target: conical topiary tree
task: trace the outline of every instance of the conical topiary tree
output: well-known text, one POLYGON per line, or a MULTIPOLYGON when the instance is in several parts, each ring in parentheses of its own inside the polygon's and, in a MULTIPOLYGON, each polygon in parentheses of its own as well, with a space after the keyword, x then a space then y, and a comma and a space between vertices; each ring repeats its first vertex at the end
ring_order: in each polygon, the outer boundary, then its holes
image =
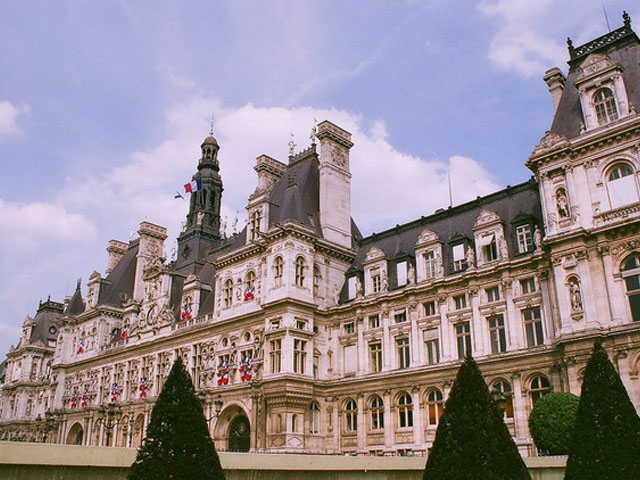
POLYGON ((207 427, 200 400, 196 397, 193 385, 180 357, 174 363, 170 373, 153 409, 145 440, 138 451, 136 460, 129 469, 128 480, 160 480, 164 479, 183 480, 225 480, 217 453, 207 427))
POLYGON ((434 443, 429 455, 422 480, 531 480, 530 475, 504 422, 492 401, 486 384, 478 367, 472 357, 468 355, 459 370, 438 426, 434 443))
POLYGON ((585 370, 573 437, 566 468, 565 480, 636 480, 640 478, 640 420, 623 384, 601 343, 596 343, 591 357, 585 370))

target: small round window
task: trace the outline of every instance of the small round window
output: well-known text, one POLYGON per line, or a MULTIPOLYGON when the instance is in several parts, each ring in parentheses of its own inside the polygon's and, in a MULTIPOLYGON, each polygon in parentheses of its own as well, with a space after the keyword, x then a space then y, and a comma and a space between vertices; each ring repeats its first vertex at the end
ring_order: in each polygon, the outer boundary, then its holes
POLYGON ((49 327, 49 333, 53 335, 57 333, 57 328, 53 325, 49 327))

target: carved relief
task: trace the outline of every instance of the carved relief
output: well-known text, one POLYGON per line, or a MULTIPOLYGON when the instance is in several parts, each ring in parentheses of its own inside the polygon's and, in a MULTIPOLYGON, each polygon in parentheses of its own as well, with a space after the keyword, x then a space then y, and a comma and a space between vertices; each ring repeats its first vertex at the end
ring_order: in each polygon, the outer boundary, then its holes
POLYGON ((556 191, 555 196, 556 207, 559 218, 570 218, 570 211, 568 197, 565 189, 562 187, 556 191))

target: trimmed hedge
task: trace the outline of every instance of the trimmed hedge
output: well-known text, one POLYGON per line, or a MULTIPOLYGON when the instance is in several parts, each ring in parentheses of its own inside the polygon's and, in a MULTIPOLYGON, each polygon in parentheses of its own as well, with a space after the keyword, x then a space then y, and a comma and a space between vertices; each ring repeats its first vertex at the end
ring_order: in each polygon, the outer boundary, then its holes
POLYGON ((548 394, 537 401, 529 417, 529 426, 532 437, 540 454, 545 455, 568 455, 580 398, 574 394, 557 392, 548 394))

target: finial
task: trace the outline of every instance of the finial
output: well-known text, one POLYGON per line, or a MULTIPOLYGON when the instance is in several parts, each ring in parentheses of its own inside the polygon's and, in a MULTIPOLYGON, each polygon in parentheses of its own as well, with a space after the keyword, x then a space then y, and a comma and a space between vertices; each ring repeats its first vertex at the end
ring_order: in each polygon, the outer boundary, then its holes
POLYGON ((573 43, 570 37, 567 37, 567 44, 571 59, 574 55, 574 50, 573 43))
POLYGON ((295 147, 297 146, 294 142, 294 133, 292 132, 290 132, 290 136, 291 138, 289 142, 288 141, 289 151, 289 156, 293 156, 295 152, 295 147))
POLYGON ((212 136, 213 136, 214 132, 214 113, 212 110, 210 126, 210 130, 209 135, 212 136))
POLYGON ((311 143, 314 144, 316 143, 317 125, 317 120, 314 116, 314 122, 311 130, 310 137, 311 143))
POLYGON ((81 281, 82 281, 81 277, 77 279, 77 281, 76 290, 80 290, 81 286, 81 281))
POLYGON ((625 11, 623 11, 623 15, 622 16, 624 24, 624 25, 627 29, 630 28, 631 20, 630 15, 625 11))

